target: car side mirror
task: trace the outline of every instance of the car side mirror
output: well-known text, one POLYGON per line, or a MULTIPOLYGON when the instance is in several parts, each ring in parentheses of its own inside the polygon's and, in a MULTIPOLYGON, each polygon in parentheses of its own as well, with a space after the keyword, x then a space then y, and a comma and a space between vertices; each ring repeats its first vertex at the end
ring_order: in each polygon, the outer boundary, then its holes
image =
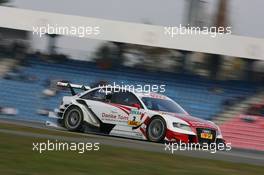
POLYGON ((140 109, 141 108, 140 104, 136 103, 131 105, 133 106, 131 107, 134 107, 140 109))

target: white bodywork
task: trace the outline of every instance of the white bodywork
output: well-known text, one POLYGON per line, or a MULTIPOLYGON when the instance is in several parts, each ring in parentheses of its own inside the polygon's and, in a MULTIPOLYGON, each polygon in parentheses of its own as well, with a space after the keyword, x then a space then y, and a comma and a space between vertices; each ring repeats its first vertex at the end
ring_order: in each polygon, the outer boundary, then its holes
MULTIPOLYGON (((145 97, 162 98, 168 100, 172 100, 166 96, 154 93, 146 94, 142 93, 132 92, 136 97, 141 104, 141 108, 130 106, 122 105, 94 99, 88 99, 82 98, 87 94, 101 88, 94 88, 73 96, 67 96, 63 97, 62 103, 59 110, 62 113, 60 117, 63 118, 65 112, 70 106, 75 105, 79 107, 82 111, 83 115, 83 120, 87 123, 96 127, 100 128, 100 122, 115 125, 108 134, 111 135, 120 136, 139 139, 147 140, 146 133, 145 135, 148 122, 152 117, 156 116, 160 116, 166 121, 166 125, 167 129, 173 132, 183 134, 192 135, 196 137, 197 133, 187 127, 191 128, 190 123, 188 121, 188 113, 177 115, 182 117, 178 117, 174 114, 158 111, 149 110, 140 98, 145 97), (175 127, 175 122, 179 125, 184 125, 186 128, 175 127), (85 104, 80 103, 80 100, 85 102, 85 104), (187 118, 186 120, 182 118, 187 118)), ((208 125, 212 126, 216 131, 216 139, 223 139, 219 128, 212 122, 207 121, 200 119, 195 118, 195 123, 201 123, 205 122, 207 126, 208 125)), ((169 139, 165 137, 165 140, 169 140, 169 139)))

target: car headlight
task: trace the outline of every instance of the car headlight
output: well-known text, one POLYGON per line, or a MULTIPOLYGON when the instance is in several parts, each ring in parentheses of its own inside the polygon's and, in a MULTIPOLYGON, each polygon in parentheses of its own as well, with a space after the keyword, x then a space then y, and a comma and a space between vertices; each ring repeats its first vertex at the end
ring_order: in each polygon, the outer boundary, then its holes
POLYGON ((192 131, 191 127, 190 126, 185 124, 179 123, 174 122, 173 124, 173 128, 174 127, 188 131, 192 131))

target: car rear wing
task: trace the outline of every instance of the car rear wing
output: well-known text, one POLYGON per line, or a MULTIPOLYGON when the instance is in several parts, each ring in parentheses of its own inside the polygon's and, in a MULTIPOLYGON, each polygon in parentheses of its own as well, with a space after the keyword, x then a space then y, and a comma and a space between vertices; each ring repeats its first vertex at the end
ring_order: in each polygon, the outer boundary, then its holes
POLYGON ((92 89, 88 86, 75 84, 62 82, 57 82, 57 86, 60 87, 65 87, 70 89, 71 93, 73 96, 77 94, 74 90, 75 89, 80 89, 84 91, 92 89))

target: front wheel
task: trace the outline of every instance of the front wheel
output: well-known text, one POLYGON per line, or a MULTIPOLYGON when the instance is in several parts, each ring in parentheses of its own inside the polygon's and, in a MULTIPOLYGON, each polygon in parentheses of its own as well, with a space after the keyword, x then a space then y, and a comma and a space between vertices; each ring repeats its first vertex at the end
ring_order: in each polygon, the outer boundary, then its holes
POLYGON ((83 118, 83 114, 80 108, 76 106, 73 106, 69 107, 66 111, 63 119, 63 123, 66 129, 68 129, 70 131, 78 131, 82 128, 83 118))
POLYGON ((149 124, 147 128, 147 137, 149 141, 156 142, 162 142, 164 140, 166 133, 166 129, 167 129, 165 120, 161 117, 154 117, 149 124))

